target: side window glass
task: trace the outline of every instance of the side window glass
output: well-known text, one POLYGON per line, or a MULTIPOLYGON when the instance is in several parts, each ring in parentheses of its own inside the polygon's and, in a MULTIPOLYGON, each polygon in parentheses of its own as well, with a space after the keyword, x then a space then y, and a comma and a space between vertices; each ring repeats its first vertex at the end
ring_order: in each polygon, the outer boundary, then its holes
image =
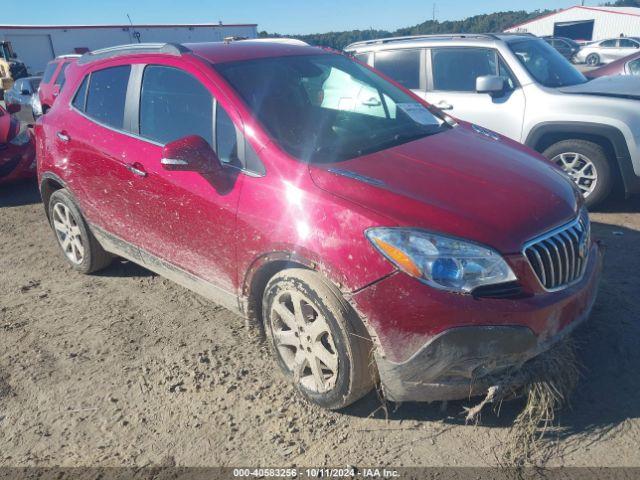
POLYGON ((632 75, 640 75, 640 59, 636 59, 628 64, 629 73, 632 75))
POLYGON ((499 62, 499 68, 498 75, 505 79, 505 85, 508 90, 514 90, 516 87, 516 82, 513 76, 507 67, 504 63, 500 57, 499 62))
POLYGON ((66 80, 66 70, 71 62, 67 62, 62 65, 62 66, 60 71, 55 81, 55 85, 59 85, 61 89, 66 80))
POLYGON ((486 75, 496 75, 496 55, 494 51, 489 49, 471 48, 445 48, 432 50, 432 59, 434 90, 445 91, 475 92, 477 78, 486 75))
POLYGON ((214 149, 213 138, 213 96, 198 80, 188 73, 177 68, 155 65, 150 65, 145 68, 143 76, 140 103, 139 130, 140 135, 151 140, 164 144, 171 142, 190 135, 198 135, 204 138, 214 149))
POLYGON ((354 57, 355 58, 361 62, 365 64, 368 64, 369 58, 370 53, 361 53, 359 54, 355 54, 354 57))
POLYGON ((420 56, 421 50, 413 50, 408 49, 404 50, 379 51, 375 53, 375 68, 408 89, 418 89, 420 85, 420 56))
POLYGON ((85 107, 86 114, 97 121, 106 125, 119 129, 123 128, 126 93, 131 67, 128 65, 108 68, 92 72, 85 107))
POLYGON ((49 63, 46 67, 43 76, 42 82, 46 84, 50 82, 58 64, 56 63, 49 63))
POLYGON ((79 110, 84 112, 85 108, 85 103, 87 88, 89 81, 89 75, 84 77, 84 78, 73 99, 72 104, 75 108, 79 110))
POLYGON ((638 44, 632 40, 628 39, 620 39, 619 42, 620 47, 625 48, 637 48, 638 46, 638 44))
POLYGON ((225 110, 218 104, 216 107, 216 143, 215 150, 221 162, 241 167, 238 155, 238 133, 233 122, 225 110))
POLYGON ((616 47, 617 41, 618 40, 607 40, 600 43, 600 47, 609 48, 616 47))

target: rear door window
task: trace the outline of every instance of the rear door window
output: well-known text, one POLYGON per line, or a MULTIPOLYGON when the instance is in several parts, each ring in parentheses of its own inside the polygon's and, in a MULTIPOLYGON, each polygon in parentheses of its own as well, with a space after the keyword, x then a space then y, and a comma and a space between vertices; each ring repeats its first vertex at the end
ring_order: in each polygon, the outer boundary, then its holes
POLYGON ((375 68, 408 89, 418 89, 420 86, 420 58, 421 50, 417 49, 405 49, 399 50, 380 51, 375 53, 375 68))
POLYGON ((622 48, 638 48, 639 44, 636 42, 632 40, 628 39, 620 39, 619 42, 619 46, 622 48))
POLYGON ((476 92, 476 79, 481 76, 492 75, 499 75, 504 77, 507 83, 511 88, 515 87, 515 82, 506 68, 498 58, 496 53, 493 49, 471 48, 441 48, 443 49, 432 49, 433 90, 441 91, 476 92))
POLYGON ((143 76, 140 102, 139 131, 141 136, 162 144, 168 143, 190 135, 198 135, 204 138, 214 149, 213 134, 213 96, 198 80, 188 73, 173 67, 151 65, 146 67, 143 76))
POLYGON ((119 129, 123 129, 126 94, 131 68, 129 65, 125 65, 98 70, 91 73, 86 101, 85 112, 91 118, 105 125, 119 129))

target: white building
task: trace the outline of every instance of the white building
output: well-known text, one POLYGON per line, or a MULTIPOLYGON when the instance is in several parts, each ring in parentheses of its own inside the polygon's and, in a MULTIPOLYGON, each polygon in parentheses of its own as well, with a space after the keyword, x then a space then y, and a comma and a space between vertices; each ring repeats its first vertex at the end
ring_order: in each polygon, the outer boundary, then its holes
POLYGON ((11 41, 14 50, 20 59, 25 63, 30 74, 42 73, 48 61, 61 54, 79 53, 111 46, 140 42, 172 42, 177 43, 221 41, 226 37, 238 37, 257 38, 257 24, 219 24, 136 25, 54 25, 50 26, 0 25, 0 40, 11 41))
POLYGON ((623 35, 640 37, 640 8, 630 7, 597 7, 576 6, 551 13, 512 27, 504 31, 514 33, 527 32, 539 36, 546 36, 551 35, 572 38, 576 40, 598 40, 616 37, 623 35))

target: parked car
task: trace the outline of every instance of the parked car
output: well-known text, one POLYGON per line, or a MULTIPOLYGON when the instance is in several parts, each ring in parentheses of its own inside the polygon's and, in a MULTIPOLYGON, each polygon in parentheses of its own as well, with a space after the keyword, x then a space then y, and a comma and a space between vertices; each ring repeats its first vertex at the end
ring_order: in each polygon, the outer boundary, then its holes
POLYGON ((640 76, 640 52, 637 53, 612 62, 606 65, 584 73, 587 78, 595 78, 604 76, 623 75, 627 75, 640 76))
POLYGON ((47 64, 38 93, 43 114, 50 109, 61 90, 65 82, 66 76, 65 74, 67 67, 81 56, 77 54, 71 54, 58 56, 47 64))
POLYGON ((12 105, 19 105, 20 107, 16 114, 19 120, 30 125, 34 124, 35 120, 41 113, 40 103, 38 97, 38 90, 42 77, 33 76, 16 80, 11 88, 5 92, 5 103, 7 106, 12 105))
POLYGON ((580 51, 581 47, 577 42, 572 39, 564 37, 544 36, 546 37, 540 37, 546 42, 554 48, 563 56, 569 61, 573 61, 575 55, 580 51))
POLYGON ((531 147, 564 169, 580 188, 589 206, 595 206, 607 197, 619 173, 625 194, 640 193, 640 112, 637 100, 640 96, 640 81, 635 78, 617 78, 612 81, 603 79, 590 81, 555 50, 541 39, 528 35, 490 34, 472 34, 383 39, 356 43, 347 47, 346 51, 395 80, 432 104, 456 117, 485 127, 531 147))
POLYGON ((370 391, 378 371, 386 395, 393 400, 445 400, 483 393, 499 372, 520 366, 554 344, 587 317, 595 298, 601 263, 600 247, 591 240, 588 216, 579 191, 559 169, 525 147, 467 122, 458 122, 348 57, 313 47, 271 42, 242 41, 183 45, 132 45, 87 53, 67 70, 67 85, 50 111, 36 122, 40 188, 47 215, 67 263, 79 272, 88 273, 107 267, 115 254, 147 267, 263 325, 280 368, 308 400, 327 408, 342 408, 370 391))
POLYGON ((634 37, 621 37, 619 38, 608 39, 591 43, 582 47, 575 57, 577 63, 585 63, 591 66, 596 66, 602 64, 606 64, 638 52, 640 48, 640 38, 634 37))
POLYGON ((36 169, 35 148, 32 132, 10 113, 18 112, 19 105, 9 105, 6 110, 0 106, 0 185, 23 179, 36 178, 36 169))

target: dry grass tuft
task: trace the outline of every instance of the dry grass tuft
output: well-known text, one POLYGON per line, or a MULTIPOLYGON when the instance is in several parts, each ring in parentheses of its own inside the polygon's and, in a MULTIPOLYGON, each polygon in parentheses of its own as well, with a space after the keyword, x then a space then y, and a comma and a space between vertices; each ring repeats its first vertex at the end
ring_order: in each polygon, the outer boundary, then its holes
POLYGON ((527 466, 543 466, 553 453, 549 442, 544 439, 553 427, 557 412, 569 404, 570 396, 577 384, 582 369, 577 357, 575 343, 570 339, 566 339, 537 357, 528 362, 519 370, 498 380, 495 385, 489 389, 487 396, 483 401, 474 407, 466 409, 467 423, 477 421, 482 407, 491 402, 497 414, 503 400, 514 393, 507 385, 521 384, 521 394, 526 397, 526 404, 514 421, 503 444, 503 453, 496 456, 500 467, 521 468, 527 466))

